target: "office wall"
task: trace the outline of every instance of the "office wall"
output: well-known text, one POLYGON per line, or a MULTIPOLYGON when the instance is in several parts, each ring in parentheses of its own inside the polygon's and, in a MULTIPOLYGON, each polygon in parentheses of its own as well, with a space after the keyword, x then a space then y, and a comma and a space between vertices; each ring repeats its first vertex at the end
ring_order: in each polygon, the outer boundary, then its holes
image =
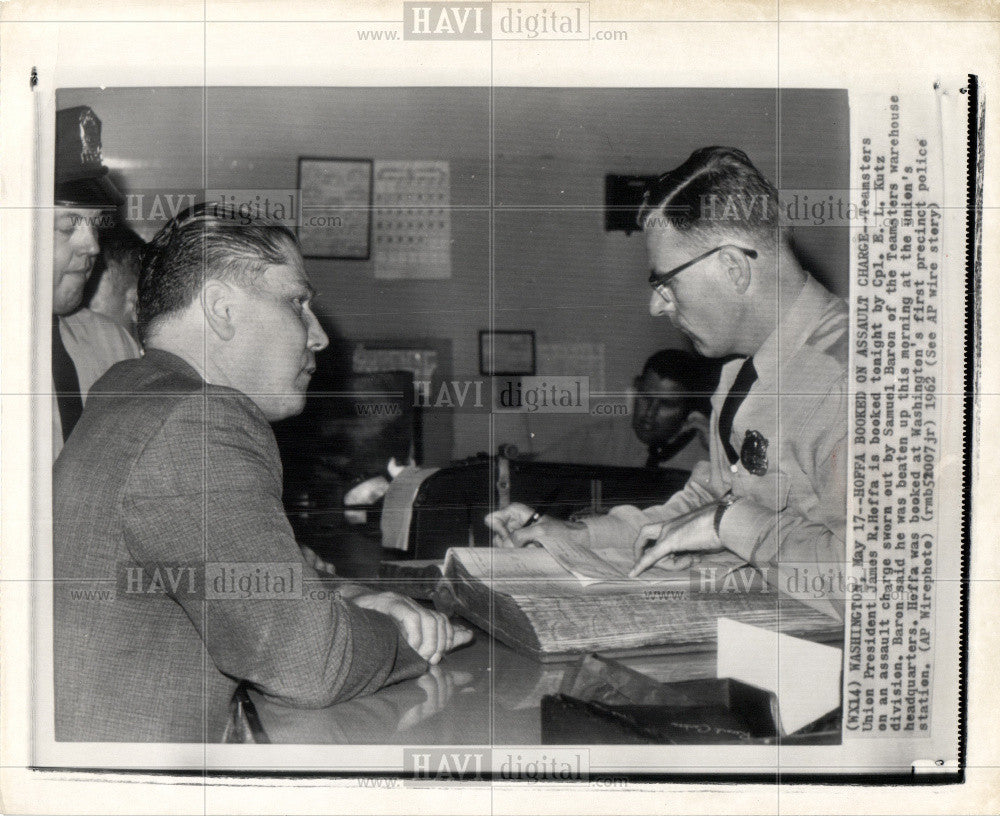
MULTIPOLYGON (((602 205, 605 173, 656 174, 683 161, 694 148, 714 143, 740 146, 781 188, 848 188, 848 109, 846 91, 496 88, 294 88, 163 88, 155 89, 63 89, 57 105, 91 104, 104 122, 104 156, 128 189, 245 188, 295 188, 299 155, 387 159, 442 159, 451 162, 452 276, 449 280, 388 281, 375 279, 370 261, 307 260, 307 270, 321 294, 317 305, 326 323, 348 340, 436 338, 450 341, 453 378, 478 378, 478 331, 491 325, 490 274, 494 273, 492 325, 500 329, 532 329, 540 342, 585 341, 605 346, 606 390, 621 392, 651 351, 685 342, 666 322, 648 317, 647 261, 642 236, 604 232, 602 205)), ((528 449, 570 427, 566 418, 499 417, 493 426, 485 413, 457 412, 449 418, 453 444, 441 439, 427 453, 436 462, 489 449, 504 440, 528 449)), ((843 296, 847 292, 848 242, 845 228, 798 229, 802 254, 819 278, 843 296)), ((147 236, 160 224, 138 225, 147 236)))
MULTIPOLYGON (((661 348, 687 345, 665 320, 649 317, 648 261, 642 235, 604 231, 602 210, 604 173, 656 174, 681 164, 695 149, 709 145, 732 145, 745 150, 763 173, 783 188, 846 188, 848 184, 848 115, 846 93, 756 90, 566 89, 497 89, 495 109, 497 195, 496 324, 505 328, 535 328, 540 340, 598 340, 606 346, 606 392, 621 394, 649 354, 661 348)), ((799 231, 804 255, 816 259, 815 272, 840 294, 846 294, 848 251, 846 230, 826 227, 799 231)), ((538 450, 566 435, 586 418, 538 413, 530 417, 497 417, 498 437, 517 441, 521 449, 538 450)))

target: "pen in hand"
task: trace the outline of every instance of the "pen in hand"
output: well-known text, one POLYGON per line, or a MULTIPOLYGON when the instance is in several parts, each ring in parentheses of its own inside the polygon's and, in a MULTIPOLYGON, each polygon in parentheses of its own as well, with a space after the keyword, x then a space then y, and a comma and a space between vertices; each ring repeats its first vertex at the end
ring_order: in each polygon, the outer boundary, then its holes
MULTIPOLYGON (((543 516, 536 510, 523 526, 525 528, 535 525, 543 516)), ((523 546, 527 546, 542 547, 541 543, 536 540, 529 540, 524 542, 523 546)))
POLYGON ((499 520, 501 528, 504 532, 504 536, 502 540, 504 542, 503 546, 513 548, 520 546, 515 543, 512 537, 512 533, 519 529, 523 529, 532 525, 541 519, 541 515, 538 511, 534 511, 524 524, 517 528, 511 529, 503 519, 499 520))

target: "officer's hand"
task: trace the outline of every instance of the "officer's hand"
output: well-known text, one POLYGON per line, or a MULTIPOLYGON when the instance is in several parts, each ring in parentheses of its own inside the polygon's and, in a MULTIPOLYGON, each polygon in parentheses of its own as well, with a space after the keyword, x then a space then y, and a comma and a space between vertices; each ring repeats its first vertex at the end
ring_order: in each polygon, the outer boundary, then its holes
POLYGON ((589 533, 584 523, 564 521, 544 516, 538 521, 524 525, 532 517, 531 508, 513 504, 504 510, 495 512, 486 517, 486 524, 496 531, 499 526, 513 518, 514 523, 508 535, 504 536, 499 532, 494 537, 494 546, 521 547, 531 544, 545 546, 550 543, 564 543, 584 547, 589 545, 589 533))
POLYGON ((453 626, 447 617, 438 612, 426 609, 405 596, 390 592, 372 592, 355 596, 350 601, 357 606, 386 614, 394 620, 407 643, 422 657, 435 666, 446 652, 471 640, 473 632, 460 626, 453 626))
POLYGON ((715 503, 687 514, 678 519, 661 523, 648 524, 642 527, 634 544, 636 561, 628 576, 635 577, 656 563, 663 568, 680 570, 689 568, 697 557, 705 553, 720 551, 724 548, 714 529, 715 503))
POLYGON ((529 539, 525 538, 515 540, 512 534, 525 526, 534 515, 534 509, 520 503, 512 503, 505 508, 488 514, 485 518, 485 523, 487 527, 494 531, 493 545, 497 547, 505 547, 509 548, 522 546, 529 539))

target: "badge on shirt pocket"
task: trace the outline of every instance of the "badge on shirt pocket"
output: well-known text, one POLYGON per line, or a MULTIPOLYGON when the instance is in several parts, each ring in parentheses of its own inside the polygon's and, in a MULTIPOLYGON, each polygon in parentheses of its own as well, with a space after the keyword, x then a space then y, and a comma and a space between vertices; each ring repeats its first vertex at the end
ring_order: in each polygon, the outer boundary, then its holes
POLYGON ((763 476, 767 473, 768 467, 767 453, 769 442, 759 431, 747 429, 740 453, 740 460, 747 471, 756 476, 763 476))

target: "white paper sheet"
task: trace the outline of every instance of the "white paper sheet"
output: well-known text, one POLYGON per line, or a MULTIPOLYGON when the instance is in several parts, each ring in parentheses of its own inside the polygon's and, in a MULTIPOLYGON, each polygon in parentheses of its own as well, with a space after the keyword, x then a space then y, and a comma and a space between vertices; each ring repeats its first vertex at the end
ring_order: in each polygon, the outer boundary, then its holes
POLYGON ((718 622, 717 677, 735 679, 776 694, 779 703, 780 723, 784 734, 791 734, 834 709, 840 704, 842 653, 841 649, 782 634, 721 617, 718 622))
POLYGON ((382 547, 406 551, 409 547, 409 533, 412 516, 413 502, 423 481, 438 470, 438 468, 405 467, 391 482, 384 498, 381 519, 382 547))

